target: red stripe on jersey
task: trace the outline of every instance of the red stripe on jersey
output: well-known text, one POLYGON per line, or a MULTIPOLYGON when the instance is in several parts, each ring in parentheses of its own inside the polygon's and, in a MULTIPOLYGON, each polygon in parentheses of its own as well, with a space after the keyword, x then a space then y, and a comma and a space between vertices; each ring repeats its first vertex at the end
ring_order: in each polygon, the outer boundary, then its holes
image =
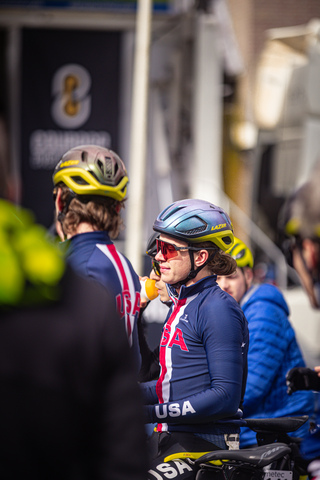
MULTIPOLYGON (((158 397, 159 403, 163 403, 163 391, 162 387, 164 378, 167 372, 166 361, 166 350, 169 342, 166 337, 171 329, 171 326, 178 314, 180 310, 186 303, 187 299, 178 300, 178 301, 170 317, 166 323, 164 327, 160 343, 159 361, 161 368, 161 374, 157 382, 156 387, 156 392, 158 397), (167 327, 167 329, 164 328, 167 327)), ((162 424, 158 422, 157 427, 157 431, 160 432, 162 431, 162 424)))
POLYGON ((187 299, 178 300, 178 301, 170 317, 166 323, 164 327, 160 343, 159 361, 161 368, 161 374, 157 382, 156 387, 156 392, 158 397, 159 403, 163 403, 162 386, 163 380, 167 371, 166 364, 166 350, 168 343, 165 338, 168 332, 165 328, 169 329, 177 316, 180 310, 186 303, 187 299))
MULTIPOLYGON (((114 244, 109 244, 111 245, 106 245, 106 247, 109 251, 114 259, 116 263, 120 273, 123 285, 122 290, 125 291, 129 291, 129 286, 122 263, 115 246, 114 244)), ((128 314, 126 319, 127 323, 127 334, 129 338, 131 334, 131 327, 130 318, 128 314)))

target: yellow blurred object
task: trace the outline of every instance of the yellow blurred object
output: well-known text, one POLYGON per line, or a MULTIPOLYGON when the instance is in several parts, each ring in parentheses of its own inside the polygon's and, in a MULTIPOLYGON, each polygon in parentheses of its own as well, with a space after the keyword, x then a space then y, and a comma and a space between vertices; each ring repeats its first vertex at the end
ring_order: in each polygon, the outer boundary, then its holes
POLYGON ((141 280, 141 297, 145 298, 147 300, 154 300, 158 295, 158 290, 155 286, 156 281, 149 278, 145 279, 147 280, 141 280))
POLYGON ((63 254, 58 245, 54 244, 47 235, 46 229, 42 226, 35 224, 32 213, 0 199, 0 308, 11 306, 33 305, 50 301, 56 301, 60 295, 59 283, 65 269, 63 254))
MULTIPOLYGON (((164 462, 169 462, 173 460, 180 459, 186 459, 188 458, 194 461, 206 454, 211 452, 178 452, 180 453, 175 453, 168 456, 164 458, 164 462)), ((219 466, 223 464, 223 462, 228 462, 228 460, 215 460, 207 462, 214 465, 218 465, 219 466)))

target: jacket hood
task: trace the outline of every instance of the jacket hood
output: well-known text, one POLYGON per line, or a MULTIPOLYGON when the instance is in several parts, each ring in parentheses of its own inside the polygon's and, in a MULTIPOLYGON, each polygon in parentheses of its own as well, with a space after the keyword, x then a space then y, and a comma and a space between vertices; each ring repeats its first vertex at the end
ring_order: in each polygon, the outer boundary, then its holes
POLYGON ((240 303, 241 308, 245 310, 248 307, 253 303, 261 300, 265 302, 269 302, 274 304, 283 309, 287 316, 289 315, 289 308, 285 300, 283 295, 279 289, 275 286, 270 284, 263 284, 259 285, 253 285, 247 292, 241 300, 240 303))

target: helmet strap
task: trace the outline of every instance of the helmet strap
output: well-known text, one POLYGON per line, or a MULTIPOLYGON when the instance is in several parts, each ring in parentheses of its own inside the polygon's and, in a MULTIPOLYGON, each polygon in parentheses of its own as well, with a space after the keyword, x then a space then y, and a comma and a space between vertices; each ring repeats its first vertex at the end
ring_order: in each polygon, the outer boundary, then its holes
POLYGON ((184 279, 174 284, 172 284, 172 287, 176 288, 180 288, 182 285, 186 285, 186 283, 196 277, 199 272, 208 264, 211 259, 213 259, 217 252, 217 250, 215 250, 210 254, 209 255, 206 261, 200 266, 196 268, 194 268, 194 251, 190 250, 189 251, 189 255, 191 264, 191 268, 189 273, 187 277, 184 279))

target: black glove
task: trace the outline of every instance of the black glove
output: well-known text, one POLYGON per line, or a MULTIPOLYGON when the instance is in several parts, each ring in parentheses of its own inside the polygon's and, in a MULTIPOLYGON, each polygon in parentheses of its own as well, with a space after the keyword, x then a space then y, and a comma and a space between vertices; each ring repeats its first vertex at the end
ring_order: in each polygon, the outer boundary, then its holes
POLYGON ((313 370, 309 368, 303 367, 295 367, 288 371, 286 375, 286 379, 287 391, 288 395, 290 395, 294 392, 300 390, 309 390, 320 391, 320 378, 317 373, 313 370))

